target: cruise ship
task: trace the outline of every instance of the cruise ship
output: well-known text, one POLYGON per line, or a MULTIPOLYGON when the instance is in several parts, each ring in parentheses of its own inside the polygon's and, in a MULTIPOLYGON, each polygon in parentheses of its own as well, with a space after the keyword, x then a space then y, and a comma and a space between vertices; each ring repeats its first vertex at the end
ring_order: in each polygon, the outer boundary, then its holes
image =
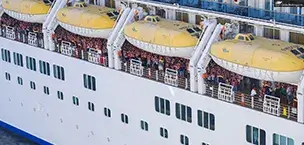
POLYGON ((276 7, 276 0, 0 0, 0 47, 1 51, 0 70, 0 127, 25 137, 41 145, 304 145, 304 9, 300 7, 276 7))

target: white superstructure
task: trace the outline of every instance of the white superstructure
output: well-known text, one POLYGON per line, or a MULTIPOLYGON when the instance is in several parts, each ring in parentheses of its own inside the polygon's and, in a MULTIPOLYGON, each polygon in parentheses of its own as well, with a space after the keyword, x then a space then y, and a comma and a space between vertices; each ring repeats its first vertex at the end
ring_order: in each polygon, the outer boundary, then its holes
MULTIPOLYGON (((127 42, 122 31, 126 24, 134 22, 142 8, 149 10, 142 15, 149 13, 161 15, 160 11, 165 12, 164 17, 168 19, 176 19, 193 23, 198 23, 196 17, 208 19, 214 23, 215 12, 193 8, 150 1, 135 0, 115 1, 94 0, 94 4, 118 8, 122 10, 116 23, 107 40, 75 35, 70 32, 63 33, 71 35, 76 43, 64 37, 59 36, 64 30, 58 23, 54 17, 59 9, 63 7, 62 1, 57 1, 42 27, 41 33, 30 32, 26 35, 15 27, 1 25, 0 46, 1 51, 0 70, 0 86, 2 92, 0 98, 0 127, 5 127, 41 144, 74 145, 200 145, 304 145, 304 87, 302 78, 298 81, 296 93, 297 105, 285 104, 279 99, 270 95, 266 95, 261 98, 250 97, 250 93, 244 95, 237 91, 233 91, 233 86, 225 83, 214 84, 208 83, 202 77, 212 60, 208 53, 213 42, 221 41, 220 33, 224 25, 210 23, 196 45, 190 59, 182 59, 180 63, 188 63, 186 70, 176 70, 172 68, 156 69, 147 67, 144 60, 131 57, 126 59, 122 58, 127 52, 140 50, 127 42), (84 38, 85 43, 77 44, 77 38, 84 38), (87 49, 82 49, 85 45, 87 49)), ((301 34, 293 35, 302 31, 302 26, 281 23, 280 25, 273 25, 273 28, 281 30, 277 33, 274 29, 273 37, 280 35, 280 39, 287 40, 286 35, 302 38, 301 34), (297 31, 300 26, 301 31, 297 31)), ((264 35, 268 29, 265 21, 260 23, 257 19, 252 25, 256 35, 264 35)), ((238 17, 228 13, 226 18, 235 18, 231 24, 239 27, 240 21, 247 21, 245 17, 238 17)), ((247 0, 249 6, 255 1, 262 0, 247 0)), ((8 19, 4 11, 3 20, 8 19)))

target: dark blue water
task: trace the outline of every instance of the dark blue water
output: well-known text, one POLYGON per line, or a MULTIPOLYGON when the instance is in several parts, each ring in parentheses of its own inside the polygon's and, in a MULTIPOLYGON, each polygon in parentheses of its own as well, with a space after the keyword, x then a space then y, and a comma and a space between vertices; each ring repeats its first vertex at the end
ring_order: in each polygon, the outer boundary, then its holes
POLYGON ((4 129, 0 128, 0 145, 38 145, 22 137, 15 134, 4 129))

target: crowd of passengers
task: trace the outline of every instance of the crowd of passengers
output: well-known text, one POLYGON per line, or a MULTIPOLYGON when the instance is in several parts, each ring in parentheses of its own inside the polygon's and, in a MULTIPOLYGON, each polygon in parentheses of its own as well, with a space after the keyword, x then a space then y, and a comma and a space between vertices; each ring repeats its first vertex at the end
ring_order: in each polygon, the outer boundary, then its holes
POLYGON ((203 75, 203 78, 209 83, 214 84, 223 83, 228 84, 233 86, 233 91, 237 92, 241 92, 245 94, 250 94, 250 96, 259 98, 260 99, 264 97, 264 95, 269 95, 277 97, 281 99, 281 103, 288 104, 292 105, 293 102, 296 97, 297 86, 284 83, 276 82, 262 81, 246 77, 243 76, 229 71, 221 67, 211 60, 207 68, 207 72, 203 75))
MULTIPOLYGON (((101 52, 101 56, 107 56, 107 51, 106 46, 107 42, 106 39, 96 38, 87 37, 78 35, 70 32, 66 30, 60 26, 58 26, 55 31, 55 34, 52 36, 57 48, 61 48, 60 47, 63 41, 69 42, 71 43, 71 47, 75 48, 75 52, 78 54, 82 53, 80 51, 87 52, 89 48, 102 51, 101 52)), ((78 56, 77 57, 81 58, 81 55, 76 55, 78 56)))
POLYGON ((177 70, 180 77, 185 77, 185 78, 189 76, 188 68, 189 64, 189 60, 183 58, 175 57, 163 56, 145 51, 134 46, 128 42, 126 41, 124 44, 120 55, 123 62, 128 62, 132 59, 138 60, 142 62, 142 66, 146 68, 148 68, 162 72, 164 72, 167 68, 175 70, 177 70))
POLYGON ((42 24, 36 23, 31 23, 18 20, 11 17, 5 13, 4 12, 0 20, 1 28, 2 31, 2 35, 5 36, 6 28, 7 26, 11 27, 15 29, 16 39, 17 41, 26 42, 27 40, 28 34, 29 32, 33 32, 37 34, 38 39, 43 39, 42 28, 42 24))

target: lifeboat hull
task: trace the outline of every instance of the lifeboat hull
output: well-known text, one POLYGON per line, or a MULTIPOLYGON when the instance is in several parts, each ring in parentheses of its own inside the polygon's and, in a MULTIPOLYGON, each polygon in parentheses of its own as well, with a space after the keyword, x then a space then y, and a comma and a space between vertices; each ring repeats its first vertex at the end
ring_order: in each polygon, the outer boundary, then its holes
POLYGON ((46 20, 47 14, 38 15, 24 14, 16 12, 10 10, 4 9, 5 14, 6 13, 11 17, 21 21, 33 23, 42 23, 46 20))
POLYGON ((286 72, 280 72, 264 70, 256 68, 244 66, 237 64, 233 63, 223 60, 211 55, 212 59, 220 66, 232 72, 234 72, 243 76, 248 76, 246 77, 254 78, 260 80, 272 81, 289 83, 292 84, 298 84, 301 76, 303 72, 302 70, 298 71, 286 72))
POLYGON ((133 45, 145 51, 161 55, 175 57, 179 57, 189 59, 191 58, 191 55, 194 49, 194 47, 182 47, 175 48, 177 47, 171 47, 154 44, 145 42, 129 37, 125 35, 125 38, 133 45))
POLYGON ((82 36, 89 37, 100 38, 107 39, 112 31, 112 29, 93 29, 78 27, 74 26, 58 21, 59 25, 65 29, 75 34, 81 35, 82 36))

